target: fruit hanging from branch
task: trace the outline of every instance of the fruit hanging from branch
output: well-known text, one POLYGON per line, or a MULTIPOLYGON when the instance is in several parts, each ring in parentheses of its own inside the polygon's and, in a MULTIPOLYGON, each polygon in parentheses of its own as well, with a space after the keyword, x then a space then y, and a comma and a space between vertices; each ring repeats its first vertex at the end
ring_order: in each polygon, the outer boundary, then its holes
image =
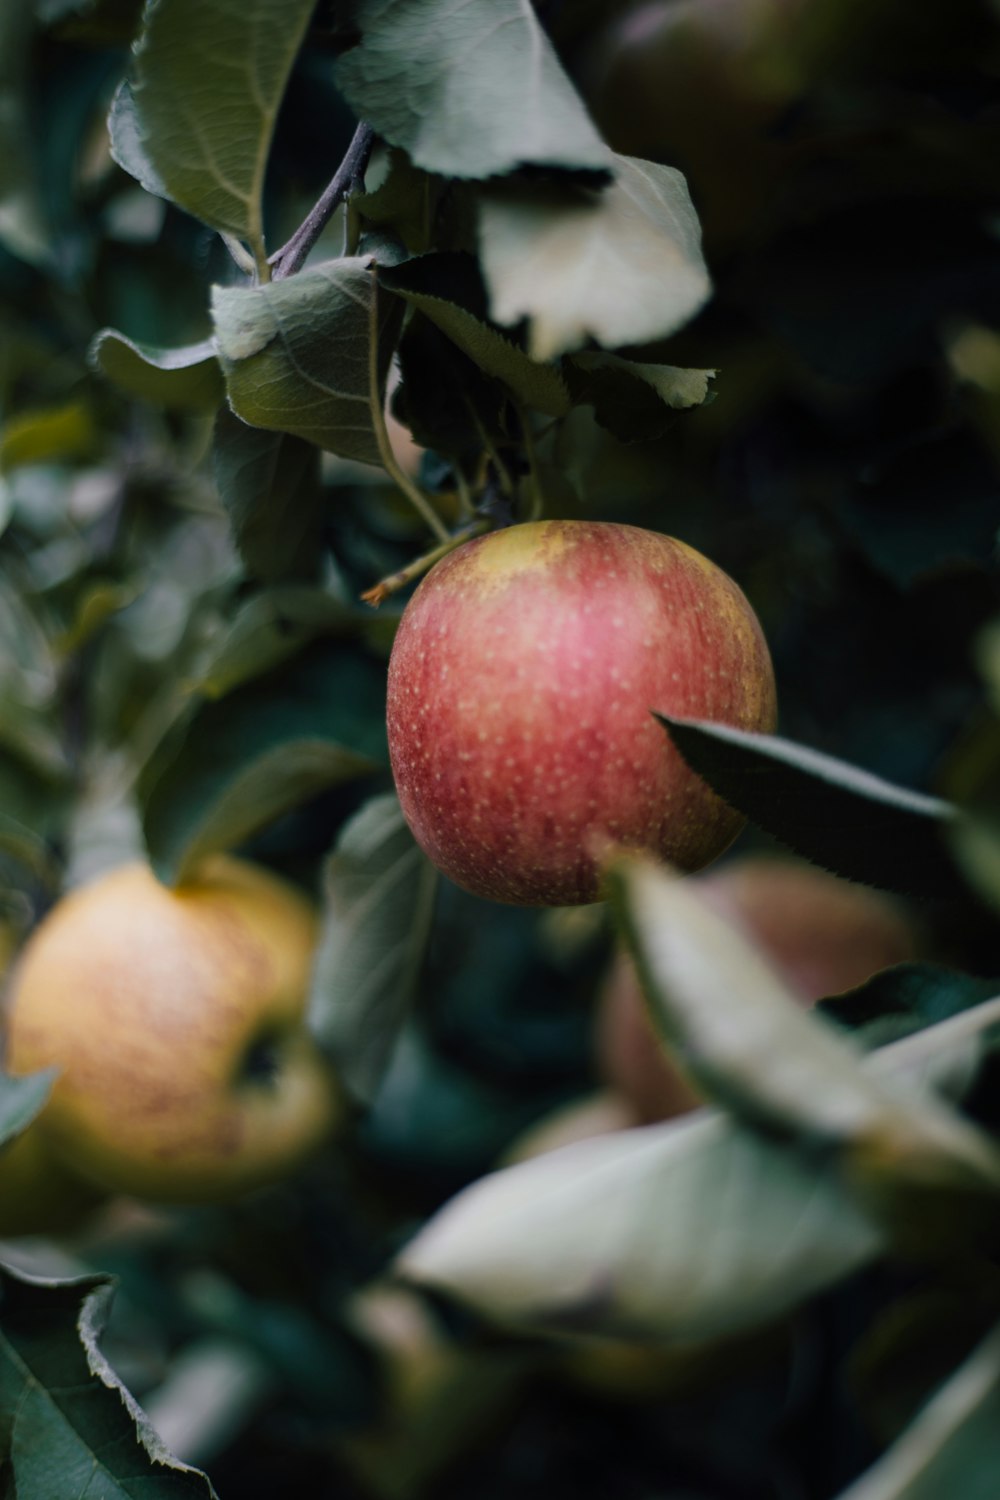
POLYGON ((443 872, 472 893, 516 904, 582 904, 600 898, 600 857, 612 842, 647 849, 687 871, 704 867, 730 844, 743 823, 685 764, 652 715, 652 710, 767 732, 775 726, 776 695, 770 658, 758 621, 741 590, 723 571, 683 542, 631 526, 577 521, 542 521, 511 527, 471 541, 436 565, 413 595, 396 636, 388 679, 388 733, 393 770, 404 813, 419 844, 443 872))
POLYGON ((317 922, 309 901, 286 882, 241 860, 218 856, 207 861, 192 880, 173 890, 161 884, 144 864, 128 864, 63 898, 29 939, 12 977, 7 1038, 8 1069, 18 1075, 54 1065, 60 1070, 45 1108, 32 1127, 62 1164, 99 1187, 155 1200, 191 1201, 224 1197, 285 1175, 328 1135, 340 1111, 339 1093, 305 1025, 304 1014, 317 922))

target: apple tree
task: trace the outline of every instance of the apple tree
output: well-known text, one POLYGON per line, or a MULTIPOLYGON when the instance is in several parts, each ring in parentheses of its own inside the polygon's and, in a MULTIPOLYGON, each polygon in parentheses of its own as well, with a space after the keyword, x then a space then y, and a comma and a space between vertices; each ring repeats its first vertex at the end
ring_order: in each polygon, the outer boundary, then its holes
MULTIPOLYGON (((988 0, 918 8, 891 0, 145 0, 8 0, 0 12, 0 957, 14 995, 18 952, 68 891, 136 858, 176 893, 219 853, 259 863, 313 896, 321 915, 305 1020, 348 1101, 339 1130, 301 1169, 248 1195, 188 1206, 52 1186, 26 1152, 56 1081, 50 1070, 0 1077, 0 1478, 18 1500, 100 1496, 669 1497, 673 1500, 991 1500, 1000 1490, 1000 614, 996 573, 1000 442, 1000 10, 988 0), (434 870, 404 821, 388 761, 385 682, 395 631, 416 584, 461 548, 538 521, 619 523, 680 539, 731 575, 757 614, 775 666, 780 724, 772 735, 645 702, 660 743, 743 830, 730 855, 805 861, 892 906, 913 947, 849 981, 818 978, 809 1012, 764 928, 720 911, 701 882, 632 847, 601 850, 602 900, 574 908, 507 905, 470 894, 434 870), (609 1079, 597 1021, 609 977, 624 960, 639 977, 648 1047, 679 1069, 697 1110, 649 1122, 609 1079)), ((857 946, 836 924, 807 948, 857 946)), ((109 1016, 100 1045, 128 1045, 109 1016)))

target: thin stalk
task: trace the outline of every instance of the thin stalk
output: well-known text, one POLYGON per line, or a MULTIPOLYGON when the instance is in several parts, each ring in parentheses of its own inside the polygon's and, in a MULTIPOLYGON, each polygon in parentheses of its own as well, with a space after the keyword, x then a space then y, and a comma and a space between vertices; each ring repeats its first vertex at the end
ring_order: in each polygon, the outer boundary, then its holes
POLYGON ((357 127, 344 158, 324 192, 294 234, 269 260, 273 279, 283 279, 299 270, 338 206, 346 196, 362 183, 375 141, 375 134, 371 126, 362 121, 357 127))
POLYGON ((371 294, 369 314, 369 343, 368 352, 369 406, 378 450, 383 466, 390 477, 411 502, 434 534, 442 543, 450 540, 449 533, 423 493, 402 470, 393 454, 386 426, 378 375, 378 297, 377 266, 373 264, 371 270, 371 294))
POLYGON ((420 577, 444 557, 467 541, 492 529, 492 523, 488 517, 477 517, 445 540, 438 546, 387 577, 361 595, 362 600, 374 607, 378 607, 389 596, 405 587, 416 578, 420 577))

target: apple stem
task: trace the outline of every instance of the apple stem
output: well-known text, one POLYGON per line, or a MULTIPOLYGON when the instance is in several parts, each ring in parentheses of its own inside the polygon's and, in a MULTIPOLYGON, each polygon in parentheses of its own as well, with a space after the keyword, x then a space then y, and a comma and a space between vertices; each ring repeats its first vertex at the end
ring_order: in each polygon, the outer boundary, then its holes
POLYGON ((472 538, 492 529, 494 524, 491 518, 480 515, 461 528, 438 546, 410 563, 402 569, 384 578, 372 588, 362 593, 361 599, 376 609, 388 597, 428 571, 442 558, 472 538))
POLYGON ((383 405, 383 398, 379 385, 378 358, 378 297, 377 264, 373 259, 371 267, 371 294, 369 312, 368 372, 369 378, 369 403, 372 423, 380 457, 384 468, 394 482, 410 501, 435 535, 443 544, 451 540, 448 531, 420 488, 411 481, 398 464, 392 450, 386 426, 383 405))

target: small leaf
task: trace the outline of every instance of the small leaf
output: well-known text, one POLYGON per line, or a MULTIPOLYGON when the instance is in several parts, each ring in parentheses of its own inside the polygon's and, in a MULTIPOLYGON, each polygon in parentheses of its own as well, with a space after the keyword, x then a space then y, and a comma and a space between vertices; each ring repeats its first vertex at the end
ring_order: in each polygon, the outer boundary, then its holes
POLYGON ((62 459, 72 459, 90 456, 94 448, 96 433, 91 413, 83 403, 74 401, 59 407, 21 412, 7 421, 0 430, 0 470, 10 470, 23 465, 36 464, 62 459))
POLYGON ((57 1070, 49 1069, 31 1075, 15 1077, 0 1071, 0 1147, 21 1134, 42 1109, 49 1095, 57 1070))
POLYGON ((700 245, 700 227, 682 174, 671 167, 616 155, 614 183, 600 191, 569 187, 556 193, 521 183, 492 185, 481 197, 480 250, 493 319, 504 326, 528 319, 528 353, 541 361, 581 347, 591 338, 606 347, 646 342, 667 336, 688 322, 709 298, 710 284, 700 245))
POLYGON ((368 224, 392 231, 415 255, 430 250, 434 208, 444 186, 443 181, 415 167, 404 152, 394 149, 389 152, 388 170, 384 179, 373 190, 350 194, 349 204, 351 215, 357 214, 368 224))
POLYGON ((216 1495, 206 1475, 174 1459, 161 1443, 141 1409, 111 1369, 97 1344, 108 1314, 112 1285, 106 1276, 90 1276, 72 1281, 42 1281, 0 1266, 0 1438, 5 1475, 19 1495, 41 1499, 89 1494, 108 1500, 210 1500, 216 1495))
POLYGON ((356 649, 322 642, 301 653, 293 663, 215 702, 195 706, 186 723, 156 755, 141 780, 144 831, 154 866, 163 881, 174 884, 209 851, 234 847, 273 819, 340 781, 370 773, 384 758, 384 676, 356 649))
POLYGON ((604 175, 611 169, 611 156, 566 75, 531 6, 516 0, 464 0, 457 6, 450 0, 359 0, 353 16, 362 40, 336 62, 336 81, 358 117, 368 120, 382 138, 406 150, 416 166, 448 177, 485 179, 531 165, 604 175))
POLYGON ((421 956, 428 935, 436 874, 414 841, 393 793, 370 800, 343 830, 325 867, 323 927, 316 958, 310 1008, 310 1026, 330 1055, 345 1086, 365 1103, 371 1101, 385 1072, 409 1008, 421 956))
POLYGON ((797 853, 839 875, 904 894, 919 896, 956 896, 966 891, 948 856, 944 836, 959 814, 949 803, 901 788, 840 760, 775 736, 751 733, 717 723, 678 719, 657 715, 689 764, 731 805, 797 853))
POLYGON ((160 348, 136 342, 110 327, 97 334, 90 347, 90 362, 126 394, 167 408, 188 409, 211 409, 218 405, 224 395, 224 382, 211 340, 178 348, 160 348))
POLYGON ((1000 1328, 995 1328, 932 1397, 905 1432, 880 1460, 839 1496, 837 1500, 947 1500, 995 1500, 1000 1462, 1000 1328))
POLYGON ((759 952, 680 877, 644 858, 618 855, 607 870, 607 881, 657 1030, 704 1090, 756 1127, 836 1150, 860 1180, 891 1191, 892 1213, 899 1214, 904 1194, 918 1205, 922 1195, 944 1191, 976 1195, 1000 1193, 1000 1154, 988 1139, 909 1076, 903 1083, 864 1068, 860 1054, 817 1016, 808 1014, 759 952))
POLYGON ((325 497, 321 485, 319 452, 313 444, 285 433, 270 432, 249 426, 223 407, 218 414, 214 430, 212 454, 214 478, 231 525, 238 550, 250 574, 269 582, 293 576, 315 577, 325 518, 325 497))
POLYGON ((136 47, 128 90, 115 104, 110 123, 114 158, 152 192, 161 193, 217 230, 248 242, 259 260, 263 257, 262 193, 271 137, 288 78, 314 8, 312 0, 288 0, 277 6, 269 0, 159 0, 146 6, 143 30, 136 47))
POLYGON ((883 1040, 901 1036, 959 1014, 1000 993, 1000 979, 985 979, 950 969, 942 965, 924 962, 899 964, 874 975, 861 986, 820 1001, 818 1010, 847 1029, 857 1032, 862 1045, 869 1046, 873 1036, 883 1040))
POLYGON ((350 635, 359 629, 361 618, 344 603, 319 588, 287 586, 267 589, 249 599, 237 610, 221 640, 215 642, 192 688, 207 698, 217 699, 275 667, 318 637, 350 635))
MULTIPOLYGON (((369 408, 368 346, 370 301, 374 291, 371 263, 368 257, 347 257, 319 264, 283 280, 255 288, 213 288, 212 303, 218 346, 233 412, 252 426, 293 434, 344 457, 375 464, 380 460, 369 408)), ((402 311, 395 299, 385 298, 379 308, 379 359, 382 390, 402 311)))
POLYGON ((581 352, 564 361, 564 373, 575 403, 593 406, 597 421, 622 441, 650 441, 662 436, 670 428, 672 411, 687 409, 710 399, 709 382, 717 372, 706 369, 688 369, 665 365, 635 362, 602 352, 581 352))
POLYGON ((400 266, 380 273, 380 283, 420 310, 456 344, 488 376, 502 381, 523 404, 552 416, 563 416, 570 408, 569 392, 559 372, 553 367, 530 359, 506 336, 488 324, 484 290, 474 259, 464 254, 450 253, 416 257, 400 266))

